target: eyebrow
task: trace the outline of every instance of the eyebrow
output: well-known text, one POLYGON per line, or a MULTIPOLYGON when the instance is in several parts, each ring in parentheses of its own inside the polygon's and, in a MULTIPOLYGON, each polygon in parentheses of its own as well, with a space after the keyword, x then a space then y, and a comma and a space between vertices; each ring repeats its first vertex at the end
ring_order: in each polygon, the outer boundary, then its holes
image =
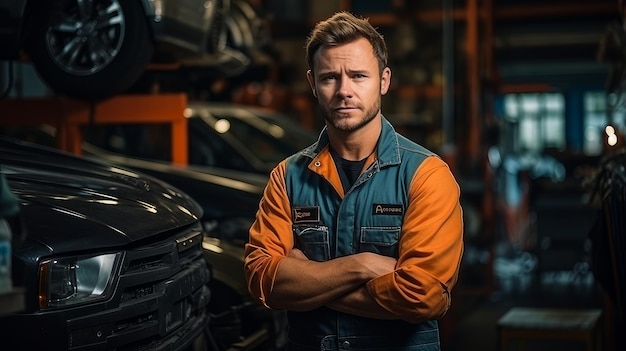
MULTIPOLYGON (((348 70, 347 74, 348 73, 350 75, 360 74, 365 75, 371 75, 371 72, 367 70, 359 69, 355 69, 357 70, 348 70)), ((339 73, 337 72, 339 71, 331 70, 323 70, 325 71, 320 71, 316 74, 319 76, 330 75, 339 73)))

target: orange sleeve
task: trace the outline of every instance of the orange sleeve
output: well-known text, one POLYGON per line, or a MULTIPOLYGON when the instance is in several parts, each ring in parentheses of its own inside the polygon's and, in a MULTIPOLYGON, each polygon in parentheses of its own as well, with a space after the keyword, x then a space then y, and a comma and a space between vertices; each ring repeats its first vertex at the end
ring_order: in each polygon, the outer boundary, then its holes
POLYGON ((415 174, 411 183, 409 194, 409 202, 402 228, 399 251, 399 258, 395 272, 371 280, 367 285, 368 290, 377 303, 401 318, 414 323, 430 319, 437 319, 444 316, 451 304, 450 293, 457 280, 461 260, 464 248, 463 241, 463 226, 462 209, 460 205, 460 189, 448 166, 438 157, 433 156, 424 161, 415 174))
POLYGON ((279 264, 293 247, 292 223, 290 213, 290 208, 285 183, 285 172, 286 164, 284 160, 272 171, 257 212, 256 219, 249 231, 249 241, 245 247, 245 254, 244 269, 249 292, 256 301, 270 308, 267 304, 267 298, 271 293, 274 281, 279 264))

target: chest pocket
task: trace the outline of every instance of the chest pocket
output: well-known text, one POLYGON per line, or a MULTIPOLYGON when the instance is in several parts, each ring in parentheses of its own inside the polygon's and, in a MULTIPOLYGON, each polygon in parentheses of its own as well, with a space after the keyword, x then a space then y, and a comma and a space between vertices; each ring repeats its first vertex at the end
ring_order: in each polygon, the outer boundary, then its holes
POLYGON ((303 251, 308 258, 312 260, 322 262, 330 259, 330 243, 329 230, 328 226, 305 224, 292 225, 293 234, 296 239, 296 247, 303 251))
POLYGON ((359 252, 370 252, 396 258, 398 257, 398 245, 401 228, 399 227, 362 227, 361 229, 359 242, 360 248, 359 252))

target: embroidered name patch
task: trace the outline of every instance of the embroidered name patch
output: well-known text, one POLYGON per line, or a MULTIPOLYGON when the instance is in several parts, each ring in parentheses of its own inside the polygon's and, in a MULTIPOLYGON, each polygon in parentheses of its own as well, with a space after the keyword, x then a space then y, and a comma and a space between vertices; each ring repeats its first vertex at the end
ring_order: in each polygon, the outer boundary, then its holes
POLYGON ((403 213, 403 206, 398 204, 374 204, 372 214, 375 215, 402 215, 403 213))
POLYGON ((317 206, 311 206, 309 207, 296 207, 292 209, 292 219, 293 223, 316 223, 320 221, 320 208, 317 206))

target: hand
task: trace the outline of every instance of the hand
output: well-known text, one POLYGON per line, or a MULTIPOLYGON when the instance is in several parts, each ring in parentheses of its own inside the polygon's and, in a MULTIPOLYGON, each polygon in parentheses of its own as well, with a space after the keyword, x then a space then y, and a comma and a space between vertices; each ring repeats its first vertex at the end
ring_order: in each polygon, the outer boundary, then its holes
POLYGON ((305 260, 308 260, 308 258, 300 249, 294 248, 289 252, 288 257, 305 260))

